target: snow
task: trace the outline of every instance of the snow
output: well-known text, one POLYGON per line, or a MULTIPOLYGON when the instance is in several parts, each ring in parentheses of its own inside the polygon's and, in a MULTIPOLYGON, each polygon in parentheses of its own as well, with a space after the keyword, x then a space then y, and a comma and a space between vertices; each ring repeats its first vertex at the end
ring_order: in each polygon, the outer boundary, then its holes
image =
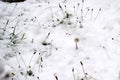
POLYGON ((98 0, 86 0, 82 3, 83 0, 66 0, 65 4, 63 0, 26 0, 25 2, 17 3, 5 3, 0 1, 0 59, 0 80, 58 80, 54 77, 57 76, 59 80, 74 80, 74 76, 76 80, 120 80, 120 48, 119 50, 120 44, 120 15, 119 17, 120 11, 120 0, 102 0, 104 1, 98 0), (77 38, 80 40, 77 42, 78 48, 77 50, 76 47, 75 38, 77 38), (65 18, 65 10, 68 14, 68 18, 65 18), (11 75, 6 79, 6 74, 11 75), (63 12, 62 11, 59 6, 62 6, 63 12), (81 14, 81 8, 84 11, 81 14), (47 44, 48 45, 43 45, 43 42, 47 44), (83 65, 79 62, 82 61, 83 65), (4 33, 5 26, 6 29, 4 33), (32 72, 30 76, 30 71, 32 72), (87 75, 87 79, 85 78, 87 75), (79 7, 78 5, 79 2, 79 7), (83 21, 82 19, 83 16, 83 21))

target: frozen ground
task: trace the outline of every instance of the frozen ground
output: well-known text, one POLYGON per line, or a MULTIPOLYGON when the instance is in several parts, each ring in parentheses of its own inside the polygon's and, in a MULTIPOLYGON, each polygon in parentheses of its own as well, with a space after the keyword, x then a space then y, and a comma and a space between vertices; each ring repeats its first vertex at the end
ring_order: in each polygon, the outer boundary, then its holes
POLYGON ((120 0, 87 0, 83 1, 79 0, 65 0, 67 1, 59 0, 26 0, 25 2, 19 3, 4 3, 0 1, 0 80, 120 80, 120 4, 120 0), (76 50, 76 43, 78 48, 76 50))

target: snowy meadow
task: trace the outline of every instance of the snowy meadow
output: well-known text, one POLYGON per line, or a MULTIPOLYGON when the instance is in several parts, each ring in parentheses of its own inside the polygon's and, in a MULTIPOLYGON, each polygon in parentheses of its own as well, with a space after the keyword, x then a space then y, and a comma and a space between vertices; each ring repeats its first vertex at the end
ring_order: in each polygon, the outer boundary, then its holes
MULTIPOLYGON (((120 4, 120 0, 63 0, 26 0, 22 2, 15 2, 11 3, 0 0, 0 80, 120 80, 120 4)), ((8 0, 6 1, 12 1, 8 0)))

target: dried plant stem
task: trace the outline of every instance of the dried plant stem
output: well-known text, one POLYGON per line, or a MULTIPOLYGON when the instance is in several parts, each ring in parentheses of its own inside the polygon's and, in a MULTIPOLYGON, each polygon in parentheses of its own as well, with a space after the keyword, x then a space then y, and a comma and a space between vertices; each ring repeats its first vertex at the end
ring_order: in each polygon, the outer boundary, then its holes
POLYGON ((90 20, 92 20, 93 13, 93 9, 91 9, 91 13, 90 20))
POLYGON ((53 18, 54 18, 51 6, 50 7, 50 2, 48 2, 48 3, 50 10, 52 19, 53 18))
POLYGON ((81 22, 82 21, 79 21, 80 27, 81 28, 83 28, 83 26, 81 22))
POLYGON ((21 68, 17 55, 16 54, 16 59, 18 64, 18 68, 21 68))
POLYGON ((91 9, 87 8, 87 11, 85 15, 83 16, 86 17, 88 13, 90 10, 91 9))
POLYGON ((34 52, 28 64, 29 67, 30 65, 30 64, 32 60, 36 53, 37 52, 34 52))
POLYGON ((52 42, 54 41, 51 41, 50 48, 49 48, 50 50, 50 54, 49 55, 53 54, 52 53, 52 49, 53 47, 52 42))
POLYGON ((108 52, 107 51, 105 46, 103 46, 103 48, 105 52, 107 55, 108 59, 110 59, 110 56, 108 52))
POLYGON ((9 15, 9 16, 13 16, 12 15, 14 11, 17 6, 17 5, 16 3, 13 9, 9 15))
POLYGON ((74 80, 76 80, 75 74, 74 71, 74 67, 72 70, 74 80))
POLYGON ((46 41, 50 35, 50 34, 49 32, 47 36, 44 41, 45 43, 46 41))
POLYGON ((40 28, 41 28, 41 25, 37 17, 35 17, 37 21, 40 28))
MULTIPOLYGON (((19 55, 21 59, 22 60, 25 67, 27 69, 26 63, 25 62, 20 52, 19 51, 19 55)), ((27 70, 26 69, 26 71, 27 71, 27 70)))
POLYGON ((81 60, 80 63, 82 67, 83 72, 86 80, 88 80, 87 75, 86 77, 86 73, 82 62, 81 60))
POLYGON ((61 5, 59 3, 59 7, 62 12, 63 16, 64 18, 65 16, 65 14, 61 5))
POLYGON ((3 35, 5 35, 6 29, 8 25, 9 21, 8 19, 5 25, 5 28, 3 30, 3 35))
POLYGON ((43 58, 41 56, 39 59, 39 67, 38 72, 40 72, 41 71, 42 73, 42 69, 43 65, 42 66, 43 58))
POLYGON ((80 4, 78 2, 76 12, 76 17, 77 17, 79 6, 80 4))
POLYGON ((81 9, 81 23, 83 20, 83 9, 81 9))
POLYGON ((84 7, 84 0, 82 0, 82 6, 81 4, 82 7, 82 11, 84 7))
MULTIPOLYGON (((41 63, 39 62, 40 60, 40 59, 42 56, 46 51, 45 51, 41 54, 40 52, 38 57, 37 60, 32 67, 33 71, 35 67, 38 62, 41 63)), ((38 71, 39 71, 39 70, 38 69, 38 71)))
POLYGON ((54 75, 55 79, 58 80, 59 80, 57 75, 55 73, 54 75))
POLYGON ((84 4, 84 0, 82 0, 81 11, 81 23, 83 20, 83 12, 84 4))
POLYGON ((78 48, 77 42, 76 41, 76 51, 78 48))
POLYGON ((101 10, 101 8, 100 8, 95 18, 94 19, 95 22, 96 20, 100 14, 101 10))
POLYGON ((14 21, 19 17, 23 15, 23 13, 22 13, 17 16, 11 21, 10 22, 10 23, 14 21))

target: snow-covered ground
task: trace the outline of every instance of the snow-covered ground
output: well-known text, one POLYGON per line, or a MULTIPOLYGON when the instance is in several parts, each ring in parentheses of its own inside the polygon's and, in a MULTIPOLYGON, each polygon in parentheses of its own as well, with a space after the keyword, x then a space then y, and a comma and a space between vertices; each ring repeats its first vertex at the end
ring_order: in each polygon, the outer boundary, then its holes
POLYGON ((25 2, 17 3, 5 3, 0 1, 0 80, 120 80, 120 4, 120 0, 26 0, 25 2))

